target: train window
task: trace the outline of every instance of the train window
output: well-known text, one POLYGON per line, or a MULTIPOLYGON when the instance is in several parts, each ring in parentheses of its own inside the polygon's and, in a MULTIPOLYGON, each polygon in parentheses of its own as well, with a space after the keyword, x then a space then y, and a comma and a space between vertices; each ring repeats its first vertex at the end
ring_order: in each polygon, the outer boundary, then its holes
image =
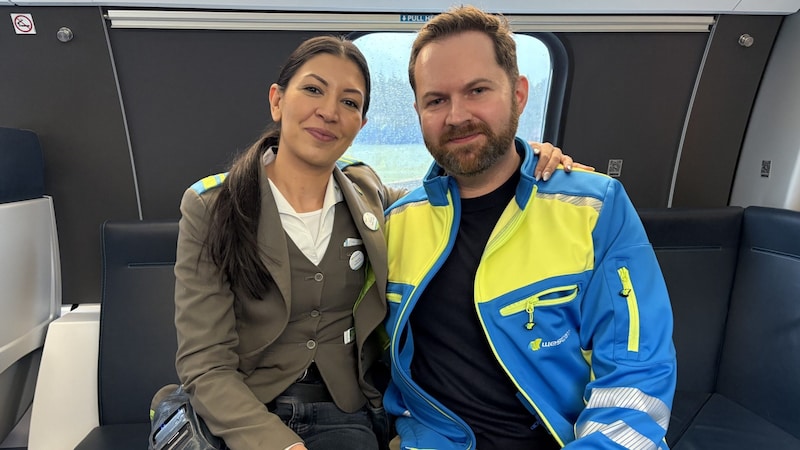
MULTIPOLYGON (((424 145, 413 103, 414 99, 407 75, 408 60, 415 33, 368 33, 354 40, 368 60, 372 78, 372 95, 367 124, 361 131, 348 152, 348 156, 368 163, 376 170, 386 185, 413 188, 419 185, 432 160, 424 145)), ((553 73, 549 48, 539 39, 531 35, 516 34, 518 58, 520 73, 528 77, 530 84, 530 91, 527 105, 520 119, 518 135, 530 141, 541 141, 544 129, 546 113, 553 73)))

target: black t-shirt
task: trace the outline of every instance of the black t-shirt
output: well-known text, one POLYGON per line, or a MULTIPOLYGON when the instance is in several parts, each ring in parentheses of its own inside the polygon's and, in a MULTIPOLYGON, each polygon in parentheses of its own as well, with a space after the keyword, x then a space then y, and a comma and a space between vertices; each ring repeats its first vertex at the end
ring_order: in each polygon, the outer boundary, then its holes
POLYGON ((535 450, 560 448, 543 425, 532 428, 537 421, 516 396, 517 390, 494 357, 488 344, 474 306, 474 284, 476 271, 490 234, 506 206, 512 200, 519 178, 518 172, 497 190, 481 197, 461 200, 462 216, 453 250, 442 267, 425 290, 415 307, 410 318, 415 350, 411 365, 412 376, 425 390, 464 420, 471 427, 477 438, 477 450, 535 450))

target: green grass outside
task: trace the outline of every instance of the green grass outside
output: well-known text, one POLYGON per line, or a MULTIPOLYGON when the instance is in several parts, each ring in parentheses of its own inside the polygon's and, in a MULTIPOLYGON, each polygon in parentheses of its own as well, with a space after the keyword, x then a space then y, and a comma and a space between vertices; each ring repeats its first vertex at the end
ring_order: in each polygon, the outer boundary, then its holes
POLYGON ((376 145, 354 144, 346 151, 345 156, 362 161, 374 168, 385 184, 390 185, 404 185, 421 180, 429 168, 432 158, 423 144, 387 145, 376 145))

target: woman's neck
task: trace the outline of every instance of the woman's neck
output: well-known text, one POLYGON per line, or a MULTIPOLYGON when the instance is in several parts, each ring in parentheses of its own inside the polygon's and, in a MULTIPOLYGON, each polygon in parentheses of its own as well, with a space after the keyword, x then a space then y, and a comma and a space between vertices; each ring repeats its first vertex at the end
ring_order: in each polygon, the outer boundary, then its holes
POLYGON ((333 168, 326 171, 315 168, 301 167, 297 164, 293 164, 277 155, 275 160, 264 168, 268 177, 274 184, 296 212, 301 213, 314 211, 322 209, 327 187, 333 168))

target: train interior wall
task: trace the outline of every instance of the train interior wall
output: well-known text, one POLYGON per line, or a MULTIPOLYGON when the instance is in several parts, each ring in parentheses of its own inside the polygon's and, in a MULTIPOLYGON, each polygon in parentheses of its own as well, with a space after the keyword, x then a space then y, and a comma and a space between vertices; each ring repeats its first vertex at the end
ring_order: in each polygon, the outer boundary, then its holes
MULTIPOLYGON (((234 154, 248 145, 270 121, 266 95, 281 62, 300 41, 320 32, 111 29, 99 7, 6 7, 3 11, 34 13, 37 35, 16 35, 10 27, 0 27, 0 126, 30 129, 39 134, 45 156, 47 194, 54 198, 62 262, 63 302, 69 304, 99 301, 99 229, 104 220, 143 219, 177 219, 181 192, 196 179, 224 170, 234 154), (65 25, 74 30, 74 40, 63 44, 56 39, 56 31, 65 25)), ((557 33, 571 57, 559 144, 575 158, 605 172, 609 159, 623 159, 621 179, 637 207, 692 206, 727 206, 751 113, 783 16, 760 15, 722 15, 711 33, 557 33), (755 37, 756 46, 744 47, 737 42, 745 32, 755 37)))

